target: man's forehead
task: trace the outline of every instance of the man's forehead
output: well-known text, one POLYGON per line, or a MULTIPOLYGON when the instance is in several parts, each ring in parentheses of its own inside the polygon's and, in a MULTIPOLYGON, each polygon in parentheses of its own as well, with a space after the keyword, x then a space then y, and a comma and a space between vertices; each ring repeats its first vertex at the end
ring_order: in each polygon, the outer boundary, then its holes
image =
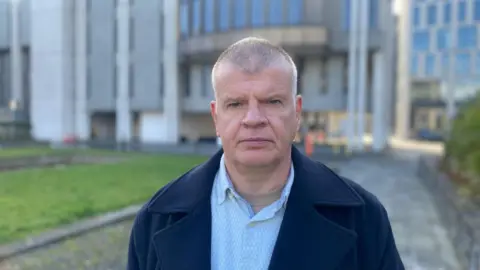
POLYGON ((283 63, 273 63, 266 66, 261 67, 257 67, 254 69, 244 68, 233 63, 227 62, 223 62, 218 64, 215 68, 214 73, 215 79, 220 79, 220 80, 224 78, 233 76, 246 78, 250 77, 260 77, 263 75, 271 75, 281 73, 283 73, 282 76, 289 74, 292 72, 291 68, 287 65, 283 63))

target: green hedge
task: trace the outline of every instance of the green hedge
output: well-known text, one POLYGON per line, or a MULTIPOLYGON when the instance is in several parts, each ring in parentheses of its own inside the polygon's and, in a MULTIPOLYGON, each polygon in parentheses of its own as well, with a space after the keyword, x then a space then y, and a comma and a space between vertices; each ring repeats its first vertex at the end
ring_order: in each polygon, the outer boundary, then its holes
POLYGON ((447 167, 450 173, 456 176, 458 181, 462 186, 462 190, 466 191, 469 195, 480 196, 480 94, 466 105, 461 108, 453 124, 451 133, 445 144, 445 159, 447 167))

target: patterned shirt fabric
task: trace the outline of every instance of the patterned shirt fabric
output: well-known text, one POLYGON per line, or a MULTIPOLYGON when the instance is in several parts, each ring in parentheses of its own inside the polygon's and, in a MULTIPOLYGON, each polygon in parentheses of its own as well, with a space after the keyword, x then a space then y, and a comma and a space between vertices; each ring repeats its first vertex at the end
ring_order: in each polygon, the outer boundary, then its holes
POLYGON ((232 183, 227 173, 223 156, 222 156, 219 169, 215 178, 211 196, 212 223, 211 270, 267 270, 268 268, 277 237, 283 218, 288 197, 293 183, 294 175, 293 163, 291 166, 287 182, 283 190, 279 199, 255 214, 253 207, 235 191, 232 183))

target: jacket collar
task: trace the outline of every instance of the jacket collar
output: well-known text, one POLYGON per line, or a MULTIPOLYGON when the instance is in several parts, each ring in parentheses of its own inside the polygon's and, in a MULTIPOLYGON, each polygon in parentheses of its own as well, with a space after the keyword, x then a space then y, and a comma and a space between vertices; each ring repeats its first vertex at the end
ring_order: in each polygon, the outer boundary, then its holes
MULTIPOLYGON (((292 148, 292 159, 294 164, 295 176, 281 226, 270 262, 269 270, 296 269, 303 269, 307 270, 320 269, 330 270, 337 269, 342 264, 349 251, 355 246, 357 235, 355 231, 346 228, 329 218, 329 209, 363 205, 363 200, 347 183, 325 166, 311 160, 300 153, 297 149, 292 148)), ((207 162, 195 168, 167 186, 154 198, 148 206, 150 212, 165 214, 169 215, 168 220, 178 220, 165 226, 160 226, 159 230, 154 233, 152 241, 160 264, 158 267, 165 270, 185 270, 189 269, 204 270, 211 270, 211 241, 212 233, 210 197, 215 176, 219 167, 222 151, 220 151, 207 162)))
MULTIPOLYGON (((305 156, 296 148, 292 146, 292 160, 294 165, 295 175, 295 179, 290 196, 295 196, 295 193, 303 197, 305 202, 315 205, 344 206, 355 206, 362 205, 363 201, 359 195, 340 177, 323 164, 314 161, 305 156)), ((189 212, 193 210, 202 200, 209 200, 211 193, 215 176, 219 168, 221 158, 224 150, 220 150, 215 154, 209 160, 188 172, 167 186, 149 203, 148 208, 150 212, 164 213, 189 212)))

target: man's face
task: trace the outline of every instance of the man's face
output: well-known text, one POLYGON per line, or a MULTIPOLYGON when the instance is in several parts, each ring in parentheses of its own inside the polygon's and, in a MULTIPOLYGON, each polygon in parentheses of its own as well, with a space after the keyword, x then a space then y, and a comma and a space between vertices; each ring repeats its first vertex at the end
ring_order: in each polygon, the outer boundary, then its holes
POLYGON ((211 112, 215 125, 217 134, 222 140, 222 144, 226 157, 232 161, 247 166, 268 166, 290 154, 291 144, 299 127, 302 104, 301 96, 294 98, 292 92, 292 74, 290 69, 282 66, 274 67, 268 67, 256 74, 249 74, 229 64, 222 64, 216 71, 216 101, 211 102, 211 112))

